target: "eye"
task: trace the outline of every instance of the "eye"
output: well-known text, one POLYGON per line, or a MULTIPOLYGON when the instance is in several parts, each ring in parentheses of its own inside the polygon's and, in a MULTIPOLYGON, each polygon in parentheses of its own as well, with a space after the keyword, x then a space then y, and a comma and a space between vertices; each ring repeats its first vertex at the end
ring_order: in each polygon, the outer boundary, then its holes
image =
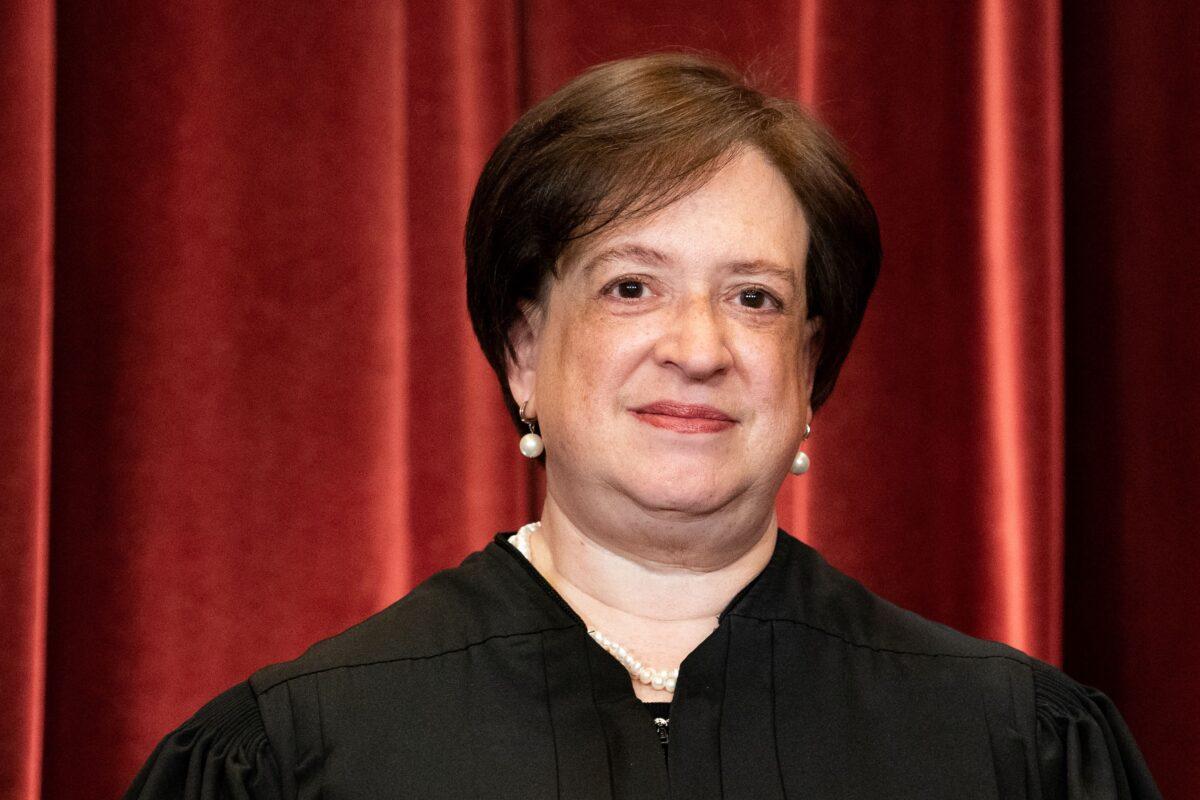
POLYGON ((770 307, 779 308, 780 304, 778 300, 768 292, 760 287, 750 287, 740 291, 738 296, 743 306, 755 309, 760 309, 769 304, 770 307))
POLYGON ((605 294, 612 295, 615 291, 615 296, 624 299, 641 299, 646 295, 647 289, 646 285, 643 281, 635 279, 625 278, 614 282, 608 285, 605 290, 605 294))

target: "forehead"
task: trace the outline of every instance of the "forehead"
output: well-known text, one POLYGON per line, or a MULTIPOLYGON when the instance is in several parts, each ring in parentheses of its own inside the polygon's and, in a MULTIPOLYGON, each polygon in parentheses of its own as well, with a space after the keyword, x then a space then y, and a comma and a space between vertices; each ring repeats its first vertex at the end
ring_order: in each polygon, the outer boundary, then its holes
POLYGON ((795 279, 801 278, 810 235, 803 209, 783 174, 756 148, 745 148, 712 174, 702 185, 653 213, 615 222, 578 242, 562 257, 564 271, 586 274, 607 265, 629 263, 658 266, 676 262, 725 264, 736 270, 776 271, 789 273, 795 279))

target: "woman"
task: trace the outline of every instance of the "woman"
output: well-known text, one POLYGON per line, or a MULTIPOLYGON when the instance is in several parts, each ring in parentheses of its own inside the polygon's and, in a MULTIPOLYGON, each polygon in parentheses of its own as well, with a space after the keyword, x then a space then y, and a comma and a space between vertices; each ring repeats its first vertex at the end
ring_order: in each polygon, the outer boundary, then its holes
POLYGON ((775 498, 786 475, 809 468, 802 449, 815 411, 831 393, 879 270, 880 250, 875 214, 829 136, 794 105, 750 90, 724 65, 673 53, 611 63, 591 70, 527 113, 501 142, 482 174, 471 208, 466 238, 470 310, 478 337, 504 388, 527 456, 545 459, 547 493, 541 519, 435 576, 389 608, 288 663, 270 666, 213 700, 157 747, 127 797, 714 798, 856 797, 955 798, 1158 797, 1157 790, 1122 719, 1107 698, 1011 647, 971 638, 892 606, 828 565, 815 551, 776 528, 775 498))

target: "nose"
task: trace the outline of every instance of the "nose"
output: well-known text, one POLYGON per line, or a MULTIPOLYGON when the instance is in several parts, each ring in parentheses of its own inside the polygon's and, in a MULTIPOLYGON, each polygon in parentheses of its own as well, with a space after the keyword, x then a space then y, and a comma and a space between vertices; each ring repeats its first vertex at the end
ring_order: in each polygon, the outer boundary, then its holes
POLYGON ((705 295, 693 295, 681 304, 656 344, 655 355, 659 363, 676 367, 691 380, 705 380, 726 370, 732 364, 732 356, 726 338, 725 322, 709 297, 705 295))

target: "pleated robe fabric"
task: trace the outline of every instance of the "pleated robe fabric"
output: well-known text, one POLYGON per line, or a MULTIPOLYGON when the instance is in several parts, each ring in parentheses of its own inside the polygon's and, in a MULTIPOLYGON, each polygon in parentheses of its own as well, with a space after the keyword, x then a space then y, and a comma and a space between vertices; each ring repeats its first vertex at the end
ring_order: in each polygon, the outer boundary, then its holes
POLYGON ((1109 698, 1011 647, 967 636, 892 605, 828 564, 816 551, 781 530, 769 566, 726 607, 714 632, 684 660, 671 710, 668 757, 622 666, 589 637, 583 622, 501 534, 456 568, 440 572, 393 605, 288 662, 267 667, 215 698, 158 745, 126 794, 126 798, 325 798, 560 798, 571 800, 854 798, 1160 798, 1130 732, 1109 698))

